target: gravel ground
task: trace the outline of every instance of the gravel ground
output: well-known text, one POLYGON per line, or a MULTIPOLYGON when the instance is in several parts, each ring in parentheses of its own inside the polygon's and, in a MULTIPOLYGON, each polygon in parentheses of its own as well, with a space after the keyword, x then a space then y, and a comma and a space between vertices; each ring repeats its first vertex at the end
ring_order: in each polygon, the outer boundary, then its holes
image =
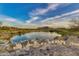
MULTIPOLYGON (((32 42, 30 43, 35 44, 33 42, 37 41, 38 43, 41 42, 45 43, 47 44, 45 44, 41 46, 37 45, 40 47, 31 46, 26 46, 29 45, 29 44, 24 43, 27 45, 25 45, 20 49, 11 50, 10 48, 10 50, 6 50, 0 51, 0 56, 79 56, 79 46, 74 45, 70 45, 69 46, 70 42, 77 43, 78 45, 79 41, 79 38, 76 36, 68 36, 67 38, 63 37, 53 38, 55 39, 49 40, 51 39, 44 40, 40 39, 42 40, 37 40, 33 41, 35 40, 30 41, 32 40, 26 42, 32 42), (66 45, 55 43, 53 44, 48 42, 51 42, 55 40, 59 40, 59 41, 63 39, 61 38, 67 39, 63 41, 67 42, 64 44, 66 45), (47 41, 48 43, 46 43, 47 41)), ((7 45, 6 43, 5 47, 7 45)), ((8 45, 7 48, 9 45, 8 43, 8 45)), ((37 44, 37 43, 36 42, 36 44, 37 44)), ((3 46, 2 45, 2 47, 3 47, 3 46)), ((4 49, 5 49, 5 48, 4 47, 4 49)))
POLYGON ((8 52, 0 53, 0 56, 79 56, 79 47, 75 47, 73 46, 67 47, 60 45, 52 45, 50 46, 49 46, 44 49, 40 48, 42 47, 36 48, 32 47, 31 46, 29 50, 24 49, 20 49, 10 52, 6 51, 8 52))

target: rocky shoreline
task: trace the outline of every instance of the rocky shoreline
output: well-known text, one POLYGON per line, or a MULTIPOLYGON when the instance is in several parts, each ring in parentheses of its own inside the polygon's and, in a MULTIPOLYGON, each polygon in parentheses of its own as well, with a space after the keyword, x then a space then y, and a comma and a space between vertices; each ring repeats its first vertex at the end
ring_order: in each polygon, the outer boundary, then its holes
POLYGON ((48 39, 40 39, 42 38, 38 39, 26 40, 25 42, 21 43, 14 44, 14 45, 10 42, 5 41, 6 43, 2 45, 0 45, 0 56, 73 56, 71 55, 76 56, 78 55, 79 57, 79 37, 78 36, 74 36, 72 35, 70 36, 55 36, 55 37, 51 39, 52 38, 48 39))

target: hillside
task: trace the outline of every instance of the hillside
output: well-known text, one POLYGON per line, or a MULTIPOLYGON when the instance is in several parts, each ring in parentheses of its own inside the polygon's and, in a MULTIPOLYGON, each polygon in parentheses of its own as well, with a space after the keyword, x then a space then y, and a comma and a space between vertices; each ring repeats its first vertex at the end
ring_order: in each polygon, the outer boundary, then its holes
POLYGON ((24 28, 26 29, 22 28, 10 27, 0 27, 0 39, 8 40, 12 37, 16 35, 20 35, 31 32, 52 32, 50 33, 55 32, 56 32, 62 35, 79 35, 79 28, 72 28, 68 29, 64 28, 55 28, 45 27, 41 27, 34 29, 28 29, 24 28))

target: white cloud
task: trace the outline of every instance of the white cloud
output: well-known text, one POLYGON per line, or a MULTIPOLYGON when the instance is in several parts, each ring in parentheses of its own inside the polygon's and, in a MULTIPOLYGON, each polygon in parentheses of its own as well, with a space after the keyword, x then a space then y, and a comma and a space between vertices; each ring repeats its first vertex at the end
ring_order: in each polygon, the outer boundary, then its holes
POLYGON ((11 22, 16 22, 17 20, 13 18, 7 18, 4 20, 11 22))
POLYGON ((50 3, 48 4, 47 8, 37 8, 36 10, 34 10, 31 13, 29 13, 30 16, 37 16, 37 15, 42 15, 50 11, 51 9, 53 11, 56 10, 60 6, 61 7, 62 6, 63 7, 70 5, 70 3, 50 3), (61 5, 61 6, 60 5, 61 5))
POLYGON ((61 4, 59 3, 49 3, 47 8, 37 8, 37 9, 32 11, 30 14, 30 16, 33 16, 42 15, 48 12, 48 11, 57 9, 57 7, 61 4))
MULTIPOLYGON (((67 24, 70 24, 65 22, 64 23, 61 22, 61 23, 49 23, 49 24, 46 24, 46 23, 40 23, 40 24, 30 23, 28 22, 28 23, 24 23, 16 19, 16 21, 15 22, 12 22, 12 21, 8 21, 6 19, 9 19, 10 20, 10 19, 13 19, 14 20, 14 18, 9 17, 8 18, 6 17, 4 19, 2 19, 3 20, 3 26, 10 26, 11 27, 12 26, 12 27, 19 27, 19 28, 37 28, 37 27, 41 27, 41 26, 49 26, 49 27, 62 27, 63 26, 63 27, 68 27, 68 25, 67 24), (65 24, 65 26, 63 24, 65 24), (5 20, 6 20, 6 21, 5 20), (12 24, 13 24, 13 25, 12 24)), ((37 19, 38 17, 34 17, 34 19, 37 19)), ((0 17, 1 18, 1 17, 0 17)))
POLYGON ((32 21, 37 21, 35 20, 39 19, 39 17, 31 17, 31 19, 27 20, 26 19, 26 23, 29 23, 27 24, 34 22, 32 21))
POLYGON ((50 10, 54 11, 55 10, 61 5, 63 7, 64 5, 64 7, 69 5, 69 3, 65 4, 67 3, 61 3, 63 4, 59 3, 49 3, 47 7, 48 8, 38 8, 35 10, 33 10, 30 14, 29 12, 29 17, 30 15, 31 19, 25 22, 27 23, 31 23, 35 21, 40 18, 38 15, 43 15, 50 11, 50 10), (37 18, 37 19, 36 20, 36 18, 37 18))
POLYGON ((2 26, 10 26, 17 27, 21 27, 19 26, 25 24, 19 20, 8 16, 2 15, 0 15, 0 21, 2 22, 2 26))
POLYGON ((2 22, 2 26, 14 27, 23 28, 37 28, 39 26, 36 24, 30 23, 33 21, 39 18, 37 17, 33 17, 28 21, 25 22, 25 23, 17 19, 3 15, 0 15, 0 21, 2 22))
POLYGON ((35 10, 33 10, 30 14, 29 12, 30 15, 28 16, 32 17, 28 20, 26 20, 26 23, 31 23, 41 18, 37 15, 42 15, 46 13, 51 10, 55 10, 60 4, 56 3, 52 4, 53 3, 49 3, 47 8, 39 8, 35 10))
POLYGON ((59 15, 54 17, 48 18, 40 22, 45 22, 58 19, 65 17, 69 15, 70 16, 71 15, 78 14, 79 13, 79 9, 77 10, 66 13, 59 15))

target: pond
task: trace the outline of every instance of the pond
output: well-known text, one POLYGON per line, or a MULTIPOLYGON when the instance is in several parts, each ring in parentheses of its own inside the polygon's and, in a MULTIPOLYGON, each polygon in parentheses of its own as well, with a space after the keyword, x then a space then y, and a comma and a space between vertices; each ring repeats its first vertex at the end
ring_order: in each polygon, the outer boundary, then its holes
POLYGON ((56 37, 57 36, 62 36, 60 34, 53 32, 54 33, 46 32, 30 32, 32 33, 27 33, 23 35, 17 35, 11 38, 10 40, 12 44, 22 43, 28 40, 32 40, 37 39, 39 40, 44 39, 52 39, 56 37))

